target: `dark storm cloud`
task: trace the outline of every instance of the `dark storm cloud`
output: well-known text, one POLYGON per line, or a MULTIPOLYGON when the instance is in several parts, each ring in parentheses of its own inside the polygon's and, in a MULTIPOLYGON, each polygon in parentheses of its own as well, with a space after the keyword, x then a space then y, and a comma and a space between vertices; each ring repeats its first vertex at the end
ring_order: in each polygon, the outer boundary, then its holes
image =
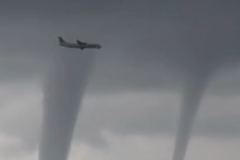
MULTIPOLYGON (((51 0, 35 1, 25 0, 17 2, 9 1, 1 1, 0 10, 1 15, 0 36, 0 82, 35 80, 43 79, 49 64, 51 63, 51 55, 59 53, 60 48, 57 44, 57 36, 61 35, 68 41, 74 42, 76 38, 88 42, 98 42, 104 47, 97 52, 97 62, 94 73, 88 86, 88 92, 93 93, 107 91, 111 92, 168 89, 177 89, 184 79, 184 74, 196 66, 203 66, 207 62, 211 61, 218 66, 228 66, 223 74, 217 76, 213 81, 210 89, 220 92, 229 90, 240 91, 240 78, 236 70, 239 60, 239 54, 240 26, 239 22, 240 8, 240 2, 236 0, 222 1, 212 0, 194 1, 139 1, 135 0, 113 1, 63 1, 51 0)), ((101 109, 92 110, 88 108, 82 111, 79 125, 76 130, 76 135, 89 142, 98 143, 103 143, 100 132, 104 128, 109 129, 122 134, 129 133, 137 134, 142 133, 149 135, 161 132, 173 132, 176 113, 168 115, 159 108, 159 102, 152 107, 140 109, 136 112, 135 107, 141 106, 139 104, 122 109, 122 105, 116 109, 111 107, 117 104, 106 106, 103 102, 101 109), (122 118, 124 114, 128 118, 122 118)), ((201 118, 197 125, 199 134, 211 134, 223 133, 227 135, 240 134, 237 117, 229 116, 225 122, 221 117, 210 121, 201 118)), ((3 126, 13 133, 18 133, 27 140, 35 144, 38 135, 40 119, 38 110, 28 117, 23 115, 27 120, 22 118, 23 122, 19 120, 13 120, 8 123, 14 123, 14 127, 7 123, 3 126), (38 119, 34 121, 35 114, 38 119)), ((94 107, 98 107, 100 103, 96 103, 94 107)))
MULTIPOLYGON (((17 13, 15 12, 21 13, 19 12, 26 13, 47 14, 74 14, 78 13, 97 14, 104 14, 121 10, 133 9, 136 8, 145 9, 142 7, 151 6, 151 7, 155 5, 152 4, 161 4, 163 3, 155 0, 151 0, 147 2, 141 1, 130 0, 128 1, 126 0, 115 2, 108 0, 99 1, 95 0, 82 1, 72 0, 51 0, 47 1, 47 0, 38 1, 24 0, 20 2, 16 2, 12 0, 8 1, 4 0, 0 1, 2 2, 1 8, 3 12, 10 12, 17 13)), ((155 6, 156 10, 159 7, 155 6)))
POLYGON ((175 88, 175 84, 180 84, 182 71, 185 72, 190 69, 195 65, 200 66, 209 61, 218 62, 220 67, 227 62, 232 65, 237 64, 239 57, 239 36, 240 36, 238 15, 239 15, 239 1, 203 1, 199 2, 185 1, 178 2, 176 1, 123 1, 119 2, 105 1, 88 1, 84 2, 76 1, 38 1, 34 2, 25 0, 27 1, 16 2, 8 1, 3 3, 1 12, 3 18, 1 48, 2 58, 1 71, 5 78, 7 80, 15 76, 22 79, 40 75, 47 69, 47 64, 51 63, 50 54, 57 54, 57 42, 56 37, 62 35, 67 41, 73 41, 78 38, 85 41, 102 43, 103 47, 98 53, 96 69, 89 86, 90 91, 97 90, 142 89, 167 88, 171 87, 175 88))

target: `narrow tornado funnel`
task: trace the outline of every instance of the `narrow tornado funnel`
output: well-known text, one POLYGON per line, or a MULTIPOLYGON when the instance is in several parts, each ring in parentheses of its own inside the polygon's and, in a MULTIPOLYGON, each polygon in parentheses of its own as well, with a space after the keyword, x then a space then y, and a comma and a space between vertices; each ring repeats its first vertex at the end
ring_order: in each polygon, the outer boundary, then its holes
POLYGON ((212 70, 210 68, 206 70, 196 70, 190 74, 186 83, 185 90, 184 90, 182 102, 180 108, 180 116, 177 133, 175 144, 175 147, 173 155, 173 160, 184 160, 187 147, 189 140, 192 127, 199 105, 200 102, 204 93, 204 91, 208 82, 212 72, 211 73, 212 70))
POLYGON ((73 134, 74 128, 77 118, 81 101, 83 96, 86 85, 87 80, 90 73, 92 69, 94 60, 94 55, 93 51, 88 50, 84 51, 76 50, 62 49, 67 51, 65 52, 54 55, 53 60, 52 68, 51 68, 44 87, 44 105, 43 116, 42 133, 39 151, 39 160, 67 160, 71 142, 73 134))

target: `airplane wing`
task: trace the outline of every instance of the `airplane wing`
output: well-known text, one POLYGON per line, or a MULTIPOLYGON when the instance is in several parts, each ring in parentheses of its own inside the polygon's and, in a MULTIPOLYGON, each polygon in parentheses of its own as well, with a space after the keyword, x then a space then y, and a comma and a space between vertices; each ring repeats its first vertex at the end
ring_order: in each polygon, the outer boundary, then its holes
POLYGON ((66 41, 61 37, 59 35, 58 39, 59 43, 64 43, 66 41))
POLYGON ((81 45, 86 45, 87 43, 79 41, 80 40, 76 40, 77 43, 81 45))

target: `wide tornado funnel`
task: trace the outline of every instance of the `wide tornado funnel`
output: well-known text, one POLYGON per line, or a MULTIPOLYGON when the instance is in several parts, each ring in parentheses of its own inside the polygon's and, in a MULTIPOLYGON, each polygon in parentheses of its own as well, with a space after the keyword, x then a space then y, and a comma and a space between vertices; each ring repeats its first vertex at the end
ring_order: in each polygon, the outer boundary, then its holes
POLYGON ((93 51, 88 50, 84 51, 76 50, 72 50, 65 49, 66 51, 65 53, 61 53, 54 55, 52 67, 46 80, 46 83, 44 87, 44 102, 43 119, 41 140, 40 144, 39 153, 39 160, 67 160, 69 151, 73 134, 74 128, 77 118, 79 111, 80 105, 84 92, 86 85, 87 80, 92 69, 95 55, 93 51))

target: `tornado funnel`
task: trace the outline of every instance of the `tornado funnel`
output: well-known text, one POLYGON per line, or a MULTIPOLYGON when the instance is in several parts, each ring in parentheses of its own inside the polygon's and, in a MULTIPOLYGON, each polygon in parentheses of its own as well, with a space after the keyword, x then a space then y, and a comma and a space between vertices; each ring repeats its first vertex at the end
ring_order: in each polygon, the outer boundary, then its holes
POLYGON ((212 69, 209 68, 205 70, 194 70, 187 78, 186 85, 184 89, 183 97, 182 102, 180 108, 180 115, 177 133, 175 144, 175 147, 173 155, 173 160, 184 160, 186 151, 188 144, 192 127, 194 120, 198 110, 199 104, 202 98, 205 89, 210 77, 211 77, 212 73, 212 69))
POLYGON ((75 125, 79 111, 81 101, 83 97, 89 75, 92 69, 95 55, 94 55, 93 51, 87 50, 89 51, 71 50, 65 49, 66 52, 54 55, 52 64, 48 75, 46 81, 44 88, 44 106, 43 113, 42 132, 40 145, 39 150, 39 160, 67 160, 75 125))

